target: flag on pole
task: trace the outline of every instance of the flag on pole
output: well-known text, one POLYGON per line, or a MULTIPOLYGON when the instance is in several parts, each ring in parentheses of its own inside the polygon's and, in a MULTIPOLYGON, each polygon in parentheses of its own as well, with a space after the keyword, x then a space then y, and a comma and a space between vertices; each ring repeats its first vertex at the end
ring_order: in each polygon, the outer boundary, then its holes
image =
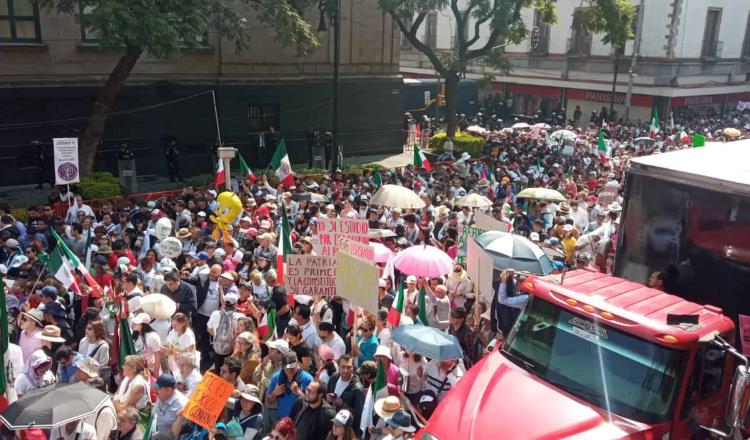
POLYGON ((225 172, 224 168, 223 161, 220 157, 218 161, 217 170, 215 175, 214 186, 218 187, 225 184, 225 172))
POLYGON ((374 171, 373 184, 374 184, 376 188, 378 188, 383 185, 382 184, 382 177, 379 169, 375 169, 374 171))
MULTIPOLYGON (((74 270, 81 274, 86 283, 92 288, 99 292, 100 296, 103 292, 101 288, 91 275, 89 271, 85 269, 78 258, 68 247, 56 232, 52 228, 50 230, 57 244, 55 251, 60 250, 60 256, 62 263, 67 261, 68 271, 71 272, 74 270)), ((51 271, 49 261, 47 267, 51 274, 55 274, 59 271, 51 271)), ((74 284, 74 290, 76 290, 78 286, 74 284)), ((75 277, 73 277, 73 281, 75 281, 75 277)), ((76 291, 80 293, 80 289, 76 291)))
POLYGON ((275 337, 276 319, 276 310, 272 308, 267 311, 257 327, 258 334, 263 340, 267 340, 275 337))
POLYGON ((693 148, 702 147, 705 145, 705 136, 699 133, 695 133, 693 137, 693 148))
POLYGON ((240 166, 240 170, 242 175, 246 177, 248 184, 255 184, 257 181, 257 179, 253 172, 246 163, 243 157, 239 154, 240 166))
POLYGON ((275 152, 271 160, 270 165, 275 171, 275 173, 281 183, 287 186, 291 186, 294 182, 294 175, 292 171, 289 157, 285 145, 283 137, 278 144, 275 152))
POLYGON ((0 329, 3 329, 0 332, 0 359, 3 359, 0 363, 0 401, 2 402, 0 405, 1 410, 4 410, 8 403, 8 399, 6 394, 8 390, 7 377, 5 369, 6 364, 5 359, 5 353, 7 352, 9 345, 9 335, 8 330, 9 326, 8 319, 8 313, 6 303, 6 298, 4 293, 4 285, 3 278, 0 276, 0 294, 0 308, 0 329))
POLYGON ((429 161, 425 155, 415 142, 414 147, 414 151, 413 164, 415 167, 422 168, 430 173, 432 171, 432 167, 429 161))
POLYGON ((404 311, 405 301, 404 285, 403 281, 400 285, 395 301, 395 305, 396 306, 392 305, 389 311, 387 322, 390 323, 393 328, 398 327, 400 320, 401 315, 404 311))
POLYGON ((85 267, 87 271, 91 271, 92 255, 92 246, 91 248, 92 242, 91 229, 90 227, 87 231, 86 250, 85 267))
POLYGON ((649 136, 650 138, 655 139, 656 136, 659 132, 659 124, 660 126, 657 107, 654 107, 653 109, 651 122, 649 130, 649 136))
POLYGON ((675 126, 673 115, 673 112, 670 111, 669 113, 670 119, 670 130, 674 132, 676 127, 675 126))
POLYGON ((373 419, 374 405, 377 400, 388 396, 388 391, 385 367, 383 366, 382 361, 378 360, 378 367, 375 381, 372 385, 368 387, 367 392, 362 410, 362 415, 360 425, 361 432, 367 432, 368 427, 373 424, 373 419))
POLYGON ((426 292, 423 286, 420 290, 418 300, 419 311, 418 318, 420 322, 424 325, 428 325, 427 317, 426 304, 426 292))
POLYGON ((68 290, 75 282, 75 278, 72 272, 71 267, 72 265, 65 255, 60 246, 56 246, 50 255, 46 267, 47 271, 59 281, 68 290))
POLYGON ((291 241, 291 230, 289 225, 285 203, 282 202, 282 207, 281 212, 282 222, 278 245, 277 258, 277 280, 279 284, 284 284, 284 270, 285 256, 293 253, 291 241))

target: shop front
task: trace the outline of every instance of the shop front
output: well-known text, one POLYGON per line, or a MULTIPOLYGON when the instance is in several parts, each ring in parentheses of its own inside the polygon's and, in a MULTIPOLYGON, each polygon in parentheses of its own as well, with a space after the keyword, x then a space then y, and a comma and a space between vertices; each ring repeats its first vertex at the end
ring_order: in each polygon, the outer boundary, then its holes
MULTIPOLYGON (((592 113, 601 114, 603 109, 606 111, 608 121, 617 120, 623 117, 625 110, 626 93, 615 93, 613 110, 615 116, 609 115, 609 109, 612 98, 612 93, 603 91, 575 89, 567 89, 567 104, 566 108, 569 119, 573 119, 576 108, 580 108, 582 116, 579 122, 583 124, 588 123, 592 113)), ((631 98, 630 120, 637 120, 648 121, 651 116, 653 106, 655 102, 655 97, 649 95, 633 94, 631 98)), ((656 104, 659 105, 657 96, 657 100, 656 104)))

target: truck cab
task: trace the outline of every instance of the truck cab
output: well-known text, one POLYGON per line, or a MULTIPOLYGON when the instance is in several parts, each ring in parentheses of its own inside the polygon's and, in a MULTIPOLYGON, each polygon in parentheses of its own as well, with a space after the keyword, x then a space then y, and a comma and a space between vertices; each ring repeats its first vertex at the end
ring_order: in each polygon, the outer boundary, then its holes
POLYGON ((716 307, 700 305, 637 283, 596 272, 579 270, 564 274, 562 281, 543 277, 531 277, 520 283, 520 290, 531 294, 504 345, 491 353, 471 369, 441 401, 418 438, 422 440, 469 439, 686 439, 708 438, 711 434, 737 438, 747 410, 748 384, 747 360, 732 347, 735 324, 716 307))

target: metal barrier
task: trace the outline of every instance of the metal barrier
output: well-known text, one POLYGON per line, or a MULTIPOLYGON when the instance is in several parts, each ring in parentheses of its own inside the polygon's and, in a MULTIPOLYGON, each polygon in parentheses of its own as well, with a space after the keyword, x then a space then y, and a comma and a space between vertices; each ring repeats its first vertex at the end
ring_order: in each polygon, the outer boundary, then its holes
MULTIPOLYGON (((95 211, 101 208, 104 204, 108 203, 112 205, 113 211, 117 211, 125 205, 129 205, 133 202, 142 200, 147 202, 152 200, 156 200, 162 197, 166 197, 170 198, 182 194, 182 189, 163 191, 154 192, 133 194, 126 196, 118 196, 114 197, 85 200, 84 203, 90 206, 95 211)), ((52 207, 55 216, 65 219, 69 208, 67 202, 56 202, 52 207)), ((202 190, 197 187, 196 190, 202 190)))

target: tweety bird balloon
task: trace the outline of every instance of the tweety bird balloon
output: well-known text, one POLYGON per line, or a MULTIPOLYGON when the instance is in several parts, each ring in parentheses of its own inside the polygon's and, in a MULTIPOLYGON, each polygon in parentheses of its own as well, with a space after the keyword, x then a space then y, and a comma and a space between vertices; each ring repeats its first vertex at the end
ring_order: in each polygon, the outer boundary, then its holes
POLYGON ((232 229, 233 224, 242 210, 242 203, 239 197, 235 194, 231 192, 221 192, 217 198, 218 208, 216 212, 209 217, 217 225, 212 234, 215 239, 219 240, 221 236, 226 237, 231 237, 232 229))

